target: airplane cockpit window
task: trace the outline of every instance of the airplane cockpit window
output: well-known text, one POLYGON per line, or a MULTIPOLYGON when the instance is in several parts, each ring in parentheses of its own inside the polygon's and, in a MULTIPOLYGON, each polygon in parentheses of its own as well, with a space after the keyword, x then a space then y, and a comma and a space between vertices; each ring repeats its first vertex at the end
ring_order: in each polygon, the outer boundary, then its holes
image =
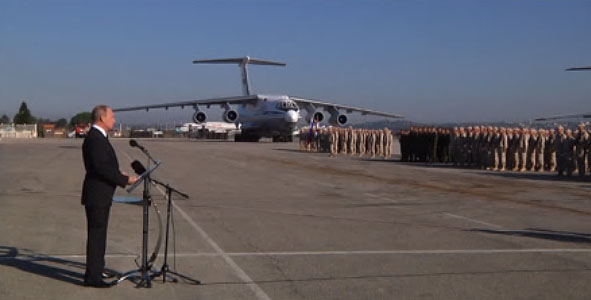
POLYGON ((292 101, 283 101, 278 103, 277 104, 277 108, 284 111, 293 110, 297 110, 299 109, 296 103, 292 101))

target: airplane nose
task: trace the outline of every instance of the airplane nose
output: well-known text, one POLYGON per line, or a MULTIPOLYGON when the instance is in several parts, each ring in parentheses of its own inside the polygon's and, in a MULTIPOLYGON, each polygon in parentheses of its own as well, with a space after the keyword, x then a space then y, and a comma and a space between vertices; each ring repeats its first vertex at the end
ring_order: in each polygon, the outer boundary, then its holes
POLYGON ((285 120, 288 122, 292 123, 296 123, 297 122, 299 117, 297 113, 293 110, 289 110, 285 115, 285 120))

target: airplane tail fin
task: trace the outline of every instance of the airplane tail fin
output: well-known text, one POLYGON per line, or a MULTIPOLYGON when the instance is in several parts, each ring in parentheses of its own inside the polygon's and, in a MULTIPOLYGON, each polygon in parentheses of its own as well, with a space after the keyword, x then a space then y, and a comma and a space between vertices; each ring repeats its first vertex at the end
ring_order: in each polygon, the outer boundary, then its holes
POLYGON ((243 94, 246 96, 250 95, 250 87, 247 64, 263 65, 282 66, 286 66, 286 64, 281 62, 274 62, 274 61, 255 59, 247 56, 240 58, 230 58, 214 59, 194 60, 193 63, 196 64, 206 63, 213 64, 238 64, 241 69, 243 94))

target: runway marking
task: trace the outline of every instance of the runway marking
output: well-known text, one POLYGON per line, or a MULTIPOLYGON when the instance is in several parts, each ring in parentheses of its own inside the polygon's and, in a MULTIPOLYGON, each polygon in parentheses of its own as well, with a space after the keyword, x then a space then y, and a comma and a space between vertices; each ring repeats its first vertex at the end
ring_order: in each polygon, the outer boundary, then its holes
MULTIPOLYGON (((209 257, 240 257, 273 256, 344 256, 367 255, 443 255, 466 254, 479 254, 483 255, 494 254, 523 254, 546 253, 591 253, 591 248, 529 248, 525 249, 459 249, 411 250, 372 250, 350 251, 297 251, 275 252, 213 252, 191 253, 177 253, 175 257, 180 258, 209 257)), ((40 260, 63 259, 84 259, 86 255, 39 255, 35 256, 20 255, 9 257, 0 257, 0 261, 15 260, 40 260)), ((124 258, 137 257, 137 254, 106 254, 105 258, 124 258)), ((244 282, 254 282, 250 278, 244 282)))
POLYGON ((475 223, 488 226, 491 227, 499 228, 503 228, 504 227, 494 224, 477 220, 469 218, 462 216, 449 213, 443 213, 443 215, 445 215, 449 217, 465 220, 475 223))
MULTIPOLYGON (((217 256, 221 256, 228 265, 233 269, 236 274, 254 293, 258 299, 265 300, 272 300, 246 273, 243 269, 238 266, 230 256, 226 254, 223 250, 201 227, 183 210, 174 202, 172 202, 172 205, 181 215, 207 242, 210 246, 214 249, 217 256)), ((158 186, 156 188, 164 197, 167 194, 158 186)), ((126 152, 124 153, 130 161, 132 160, 131 156, 126 152)))
POLYGON ((198 231, 205 240, 213 247, 217 254, 221 256, 226 262, 236 273, 241 280, 245 282, 250 289, 254 292, 258 299, 271 300, 271 298, 249 277, 243 269, 239 267, 223 249, 214 241, 209 236, 195 221, 190 218, 186 212, 180 208, 177 204, 173 202, 174 207, 181 215, 194 229, 198 231))

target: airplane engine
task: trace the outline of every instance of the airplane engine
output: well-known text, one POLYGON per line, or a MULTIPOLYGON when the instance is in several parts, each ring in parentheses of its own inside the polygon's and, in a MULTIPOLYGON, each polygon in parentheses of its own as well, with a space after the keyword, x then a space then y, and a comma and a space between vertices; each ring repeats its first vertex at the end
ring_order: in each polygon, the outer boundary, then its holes
POLYGON ((337 112, 338 113, 331 114, 331 119, 330 117, 329 123, 334 126, 345 126, 348 122, 348 117, 346 114, 337 112))
POLYGON ((200 111, 196 111, 198 112, 195 112, 192 118, 192 119, 195 123, 200 124, 206 122, 207 118, 207 116, 204 112, 200 111))
POLYGON ((229 109, 224 112, 223 117, 224 120, 229 123, 233 123, 238 119, 239 115, 237 111, 233 109, 229 109))
POLYGON ((311 112, 306 115, 306 120, 308 123, 312 120, 315 120, 315 122, 320 122, 324 121, 325 117, 323 112, 321 111, 313 111, 315 112, 311 112))

